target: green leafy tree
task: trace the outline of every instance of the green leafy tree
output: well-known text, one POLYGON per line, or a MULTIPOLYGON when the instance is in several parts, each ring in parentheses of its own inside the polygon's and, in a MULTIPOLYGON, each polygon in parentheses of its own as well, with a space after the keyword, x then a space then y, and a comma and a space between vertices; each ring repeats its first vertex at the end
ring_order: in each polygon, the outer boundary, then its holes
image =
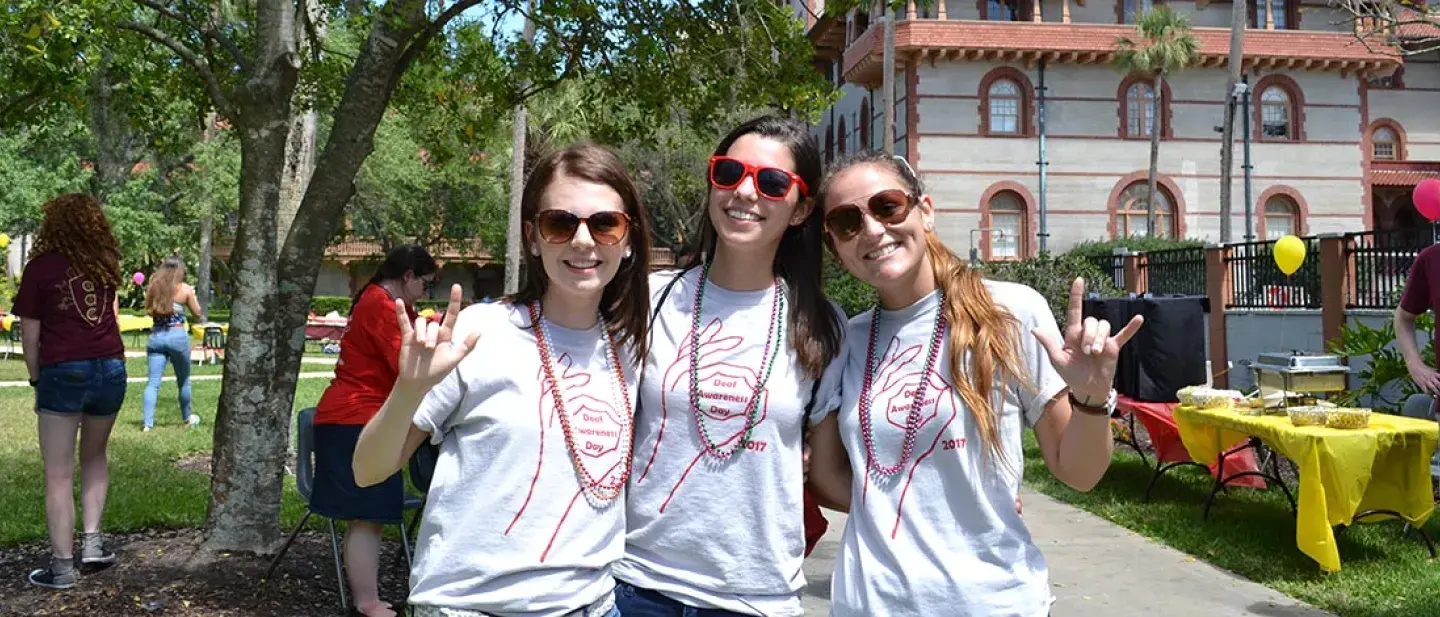
POLYGON ((409 113, 449 122, 467 137, 490 134, 513 105, 579 76, 595 79, 610 96, 600 101, 627 100, 632 107, 605 128, 608 135, 643 138, 656 117, 680 118, 693 127, 710 127, 723 111, 740 107, 769 107, 814 115, 829 102, 829 87, 810 65, 811 48, 789 7, 762 0, 719 2, 541 3, 531 16, 538 29, 533 43, 524 43, 506 27, 521 9, 510 2, 398 0, 370 3, 258 0, 238 4, 128 0, 80 0, 54 30, 42 30, 43 51, 73 43, 75 51, 51 55, 50 69, 71 70, 94 50, 111 48, 119 66, 133 66, 145 56, 123 42, 143 42, 146 53, 163 51, 162 67, 184 66, 187 71, 169 71, 174 100, 198 100, 232 128, 240 150, 236 239, 231 261, 234 293, 227 364, 217 418, 207 545, 214 549, 265 551, 277 541, 282 468, 303 341, 300 336, 324 252, 355 195, 357 181, 392 101, 409 113), (276 238, 290 127, 297 113, 314 108, 332 119, 287 236, 276 238), (347 51, 344 36, 353 36, 353 52, 347 51))
POLYGON ((1141 128, 1148 133, 1150 140, 1150 155, 1146 212, 1147 236, 1155 237, 1155 196, 1157 192, 1157 182, 1160 135, 1163 129, 1162 102, 1166 76, 1188 67, 1199 58, 1199 40, 1191 33, 1191 19, 1167 6, 1161 6, 1141 14, 1136 25, 1136 38, 1122 37, 1117 40, 1116 64, 1126 72, 1151 76, 1151 89, 1149 117, 1140 120, 1141 128))

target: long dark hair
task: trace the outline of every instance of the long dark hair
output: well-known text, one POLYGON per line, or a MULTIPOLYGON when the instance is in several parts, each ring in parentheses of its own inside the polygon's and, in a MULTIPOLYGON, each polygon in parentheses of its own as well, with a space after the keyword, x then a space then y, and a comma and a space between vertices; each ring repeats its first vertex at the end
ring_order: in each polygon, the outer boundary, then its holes
POLYGON ((626 239, 632 255, 622 261, 614 278, 603 288, 600 310, 617 345, 629 346, 635 358, 642 360, 648 352, 648 320, 650 307, 648 278, 650 258, 652 223, 647 210, 640 204, 639 193, 622 162, 610 148, 586 142, 582 142, 551 153, 537 161, 527 180, 522 194, 521 219, 526 222, 527 233, 522 234, 521 254, 524 260, 525 274, 520 290, 507 300, 516 304, 540 300, 550 283, 540 258, 533 254, 534 234, 528 232, 531 223, 539 213, 542 195, 556 179, 563 176, 608 186, 620 196, 630 223, 626 239))
POLYGON ((408 270, 416 279, 434 273, 438 270, 438 264, 425 249, 417 245, 403 245, 391 249, 386 258, 366 284, 358 290, 352 302, 352 307, 357 304, 367 288, 385 281, 401 281, 408 270))
MULTIPOLYGON (((782 236, 773 265, 774 273, 783 280, 789 291, 787 326, 789 342, 805 372, 813 379, 819 380, 828 364, 840 351, 842 325, 833 309, 826 300, 822 278, 822 260, 823 212, 814 207, 802 225, 788 227, 782 236)), ((725 155, 737 140, 746 135, 753 134, 780 142, 788 147, 795 162, 794 172, 811 188, 820 184, 822 168, 819 147, 808 126, 801 121, 780 116, 769 115, 756 118, 736 127, 719 142, 714 155, 725 155)), ((713 259, 718 239, 714 224, 709 218, 708 197, 691 246, 695 248, 683 260, 682 267, 689 269, 713 259)))
MULTIPOLYGON (((993 300, 980 274, 941 242, 933 232, 926 232, 926 254, 938 288, 943 290, 946 302, 943 308, 948 324, 948 344, 949 378, 972 417, 987 455, 1002 461, 1004 445, 999 432, 999 412, 990 396, 996 377, 1018 381, 1024 389, 1033 390, 1030 377, 1021 360, 1020 324, 1016 317, 993 300)), ((841 173, 856 166, 869 165, 888 171, 901 181, 912 195, 925 195, 925 189, 919 177, 904 159, 877 152, 860 152, 832 165, 817 193, 817 210, 823 213, 826 196, 832 180, 841 173)))
POLYGON ((171 316, 174 312, 175 295, 180 286, 184 282, 185 270, 185 264, 179 256, 174 255, 164 258, 159 267, 150 277, 145 296, 145 309, 152 317, 163 318, 171 316))

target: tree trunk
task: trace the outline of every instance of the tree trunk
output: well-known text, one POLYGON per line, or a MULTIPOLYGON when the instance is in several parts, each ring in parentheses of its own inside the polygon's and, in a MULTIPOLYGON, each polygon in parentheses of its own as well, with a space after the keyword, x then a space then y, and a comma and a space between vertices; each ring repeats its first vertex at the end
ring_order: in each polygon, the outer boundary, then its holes
POLYGON ((1232 3, 1232 27, 1230 41, 1229 61, 1230 75, 1229 86, 1225 94, 1225 101, 1221 151, 1220 222, 1220 243, 1231 243, 1234 141, 1235 109, 1233 94, 1236 84, 1240 84, 1243 66, 1243 49, 1244 33, 1247 22, 1246 16, 1247 2, 1238 1, 1232 3))
MULTIPOLYGON (((504 264, 504 293, 508 295, 519 291, 522 242, 521 200, 525 176, 527 117, 525 102, 516 104, 513 115, 511 176, 510 181, 510 199, 507 225, 506 246, 506 256, 504 264)), ((533 0, 527 0, 523 36, 526 42, 532 42, 534 37, 534 24, 530 18, 535 4, 533 0)))
MULTIPOLYGON (((200 319, 203 324, 209 321, 209 312, 213 299, 212 284, 214 220, 213 202, 207 200, 206 206, 200 217, 200 243, 197 270, 197 299, 201 309, 200 319)), ((202 138, 205 142, 212 142, 218 135, 217 114, 212 111, 206 114, 205 125, 202 138)))
POLYGON ((1162 113, 1163 71, 1157 71, 1152 83, 1151 121, 1149 129, 1150 145, 1150 154, 1148 176, 1147 211, 1147 235, 1152 238, 1156 236, 1156 210, 1158 159, 1160 139, 1163 123, 1162 113))
POLYGON ((241 145, 240 220, 232 262, 236 270, 234 302, 214 438, 211 497, 207 521, 207 548, 266 553, 279 539, 278 519, 294 374, 287 377, 278 370, 275 325, 283 310, 273 301, 277 282, 275 265, 277 218, 291 117, 291 103, 297 82, 299 61, 294 33, 295 9, 289 0, 266 0, 255 3, 255 31, 258 36, 251 59, 252 67, 242 90, 236 93, 237 125, 241 145))
POLYGON ((96 150, 93 174, 91 178, 91 191, 104 203, 110 194, 124 186, 138 157, 133 152, 128 118, 116 96, 116 84, 125 77, 111 71, 112 55, 105 51, 90 82, 89 105, 89 127, 96 150))
MULTIPOLYGON (((883 151, 888 155, 894 155, 895 129, 895 85, 894 81, 895 63, 895 48, 896 12, 889 0, 885 0, 885 12, 883 60, 883 86, 882 103, 884 111, 883 116, 883 151)), ((867 125, 872 123, 871 118, 866 118, 861 121, 867 125)), ((864 146, 870 148, 870 144, 864 146)))
POLYGON ((292 120, 286 148, 284 175, 281 181, 281 192, 279 210, 277 218, 277 246, 283 246, 314 171, 315 165, 317 130, 317 114, 312 110, 299 113, 292 120))

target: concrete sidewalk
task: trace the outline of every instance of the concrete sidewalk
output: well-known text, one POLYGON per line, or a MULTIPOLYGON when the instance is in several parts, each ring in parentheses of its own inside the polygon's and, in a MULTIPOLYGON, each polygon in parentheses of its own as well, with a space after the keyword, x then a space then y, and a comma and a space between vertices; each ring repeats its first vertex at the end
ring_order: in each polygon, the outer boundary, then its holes
MULTIPOLYGON (((1053 617, 1217 617, 1335 617, 1282 594, 1157 543, 1086 512, 1023 488, 1024 515, 1035 540, 1048 559, 1052 592, 1056 598, 1053 617)), ((807 617, 828 616, 831 569, 845 521, 844 515, 826 511, 831 527, 804 566, 808 583, 803 599, 807 617)))
MULTIPOLYGON (((301 372, 297 377, 301 379, 326 378, 333 378, 335 373, 331 372, 301 372)), ((214 381, 222 379, 224 375, 212 374, 205 375, 191 375, 191 381, 214 381)), ((29 387, 29 383, 24 381, 6 381, 0 383, 0 388, 11 387, 29 387)), ((147 377, 129 377, 126 383, 147 383, 147 377)), ((172 375, 168 375, 162 378, 163 382, 174 382, 176 378, 172 375)))

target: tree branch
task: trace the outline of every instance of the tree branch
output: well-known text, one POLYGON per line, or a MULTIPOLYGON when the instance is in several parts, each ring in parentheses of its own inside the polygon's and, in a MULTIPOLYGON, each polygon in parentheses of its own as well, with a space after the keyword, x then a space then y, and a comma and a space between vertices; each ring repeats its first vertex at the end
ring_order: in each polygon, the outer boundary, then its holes
POLYGON ((1333 24, 1339 26, 1348 26, 1355 32, 1355 39, 1369 51, 1402 57, 1419 55, 1440 49, 1440 15, 1422 4, 1408 0, 1332 0, 1332 5, 1346 17, 1333 24), (1401 36, 1401 30, 1408 27, 1418 30, 1429 29, 1432 33, 1401 36))
POLYGON ((4 126, 5 120, 13 114, 23 111, 32 105, 37 100, 42 98, 48 86, 48 82, 37 82, 29 91, 0 105, 0 127, 4 126))
POLYGON ((232 60, 244 71, 246 63, 244 55, 235 43, 221 32, 212 27, 204 27, 175 10, 160 4, 152 0, 134 0, 139 4, 147 7, 188 27, 206 38, 211 39, 218 43, 232 56, 232 60))
POLYGON ((398 82, 400 78, 408 69, 414 58, 424 51, 432 39, 440 33, 446 25, 466 10, 479 4, 484 0, 462 0, 452 5, 433 20, 429 26, 419 33, 401 55, 394 69, 391 79, 392 84, 398 82))
POLYGON ((195 70, 205 83, 209 95, 219 111, 224 115, 233 119, 235 110, 231 105, 215 75, 205 61, 182 43, 165 33, 148 25, 135 22, 120 22, 116 27, 136 32, 169 49, 175 53, 195 70))

